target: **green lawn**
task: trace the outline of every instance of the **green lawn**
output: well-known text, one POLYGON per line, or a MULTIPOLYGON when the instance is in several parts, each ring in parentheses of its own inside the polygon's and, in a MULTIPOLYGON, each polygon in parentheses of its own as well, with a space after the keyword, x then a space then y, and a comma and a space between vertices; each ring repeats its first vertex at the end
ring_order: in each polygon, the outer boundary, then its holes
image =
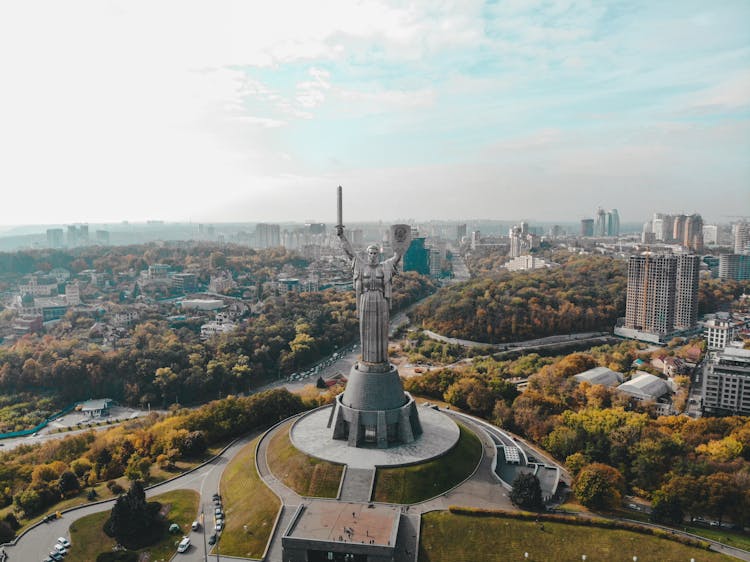
MULTIPOLYGON (((114 539, 106 535, 103 530, 103 526, 110 514, 110 509, 103 512, 87 516, 73 523, 70 528, 72 548, 66 558, 66 562, 94 562, 98 554, 111 550, 115 543, 114 539)), ((190 524, 197 516, 199 501, 199 494, 191 490, 177 490, 149 498, 149 501, 159 501, 162 505, 162 510, 169 524, 176 523, 186 532, 189 530, 190 524)), ((161 541, 154 545, 138 550, 142 553, 149 552, 147 559, 151 562, 165 561, 171 559, 176 550, 176 544, 183 535, 166 533, 161 541)))
POLYGON ((301 452, 292 445, 289 436, 291 421, 278 429, 268 445, 267 460, 270 469, 279 480, 302 496, 333 498, 337 497, 338 491, 343 470, 343 465, 316 459, 301 452))
POLYGON ((624 530, 614 530, 545 521, 542 528, 534 522, 501 517, 487 517, 460 515, 443 512, 434 512, 423 515, 419 558, 420 562, 486 562, 525 561, 524 553, 529 552, 528 561, 545 562, 578 562, 585 553, 589 561, 631 562, 636 555, 639 562, 688 562, 693 558, 697 562, 732 561, 737 560, 721 554, 683 545, 669 540, 624 530))
POLYGON ((241 450, 227 466, 222 476, 220 487, 226 515, 226 526, 219 542, 221 554, 240 557, 261 558, 270 537, 273 525, 282 503, 263 482, 260 478, 255 467, 254 460, 259 437, 241 450))
POLYGON ((478 438, 461 424, 459 424, 460 436, 458 443, 444 456, 418 465, 403 467, 378 469, 376 473, 373 497, 375 501, 383 502, 409 504, 426 500, 447 491, 470 476, 481 459, 482 445, 478 438))

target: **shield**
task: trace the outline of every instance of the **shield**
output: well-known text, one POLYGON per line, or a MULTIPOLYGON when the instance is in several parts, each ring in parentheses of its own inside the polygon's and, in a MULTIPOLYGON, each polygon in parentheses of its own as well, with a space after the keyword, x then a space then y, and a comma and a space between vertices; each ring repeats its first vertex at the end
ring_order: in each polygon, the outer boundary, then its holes
POLYGON ((411 226, 406 224, 397 224, 391 226, 391 242, 394 252, 398 254, 403 255, 409 247, 411 240, 411 226))

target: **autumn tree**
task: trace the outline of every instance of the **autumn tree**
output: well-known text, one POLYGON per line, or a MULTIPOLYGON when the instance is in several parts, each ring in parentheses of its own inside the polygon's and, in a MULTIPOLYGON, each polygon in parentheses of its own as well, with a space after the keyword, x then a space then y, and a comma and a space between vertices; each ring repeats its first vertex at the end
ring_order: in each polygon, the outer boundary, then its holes
POLYGON ((585 506, 595 509, 614 509, 620 505, 624 491, 624 478, 618 470, 608 465, 600 463, 593 463, 582 468, 575 480, 573 488, 577 499, 585 506))

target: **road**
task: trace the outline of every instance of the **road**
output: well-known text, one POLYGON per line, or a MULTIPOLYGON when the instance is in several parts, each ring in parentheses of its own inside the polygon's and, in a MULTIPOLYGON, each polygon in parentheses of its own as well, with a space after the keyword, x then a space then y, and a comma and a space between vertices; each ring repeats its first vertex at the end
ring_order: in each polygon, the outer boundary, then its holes
MULTIPOLYGON (((213 531, 213 508, 212 495, 218 491, 220 479, 224 469, 230 460, 248 443, 261 432, 254 433, 235 442, 213 460, 190 473, 175 478, 169 481, 155 485, 146 491, 147 498, 167 492, 182 489, 193 489, 201 494, 200 506, 208 515, 205 522, 208 529, 205 535, 206 539, 213 531)), ((38 525, 22 536, 15 546, 5 546, 10 562, 26 562, 45 559, 58 537, 64 536, 69 538, 69 528, 72 523, 81 517, 111 509, 115 500, 110 500, 99 504, 85 506, 70 512, 64 513, 60 519, 38 525)), ((204 561, 207 553, 204 549, 204 526, 197 532, 190 531, 192 544, 188 551, 180 557, 180 561, 193 562, 204 561)))

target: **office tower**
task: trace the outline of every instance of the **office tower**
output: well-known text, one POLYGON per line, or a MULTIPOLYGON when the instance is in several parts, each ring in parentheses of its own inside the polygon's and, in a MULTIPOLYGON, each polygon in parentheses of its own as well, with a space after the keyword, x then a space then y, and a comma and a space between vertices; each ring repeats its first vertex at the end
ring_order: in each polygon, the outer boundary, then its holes
POLYGON ((619 218, 619 214, 616 208, 606 213, 605 221, 606 225, 606 236, 615 237, 619 236, 620 225, 619 218))
POLYGON ((745 280, 750 279, 750 255, 746 254, 721 254, 719 257, 719 266, 718 275, 720 279, 727 280, 745 280))
POLYGON ((628 277, 625 328, 663 336, 678 330, 690 329, 695 326, 695 320, 697 316, 697 296, 699 257, 691 255, 678 256, 670 255, 641 255, 631 256, 628 266, 628 277))
POLYGON ((59 228, 52 229, 47 229, 46 233, 47 235, 47 244, 49 248, 61 248, 63 245, 63 229, 59 228))
POLYGON ((581 223, 580 230, 580 235, 583 237, 592 237, 594 233, 594 219, 582 219, 580 225, 581 223))
POLYGON ((259 223, 256 227, 256 247, 263 249, 268 248, 277 247, 281 245, 280 228, 279 224, 271 224, 259 223))
POLYGON ((594 228, 594 236, 601 237, 606 236, 606 212, 601 207, 597 209, 594 228))
POLYGON ((734 237, 734 253, 737 254, 750 253, 750 225, 744 221, 733 225, 734 237))

